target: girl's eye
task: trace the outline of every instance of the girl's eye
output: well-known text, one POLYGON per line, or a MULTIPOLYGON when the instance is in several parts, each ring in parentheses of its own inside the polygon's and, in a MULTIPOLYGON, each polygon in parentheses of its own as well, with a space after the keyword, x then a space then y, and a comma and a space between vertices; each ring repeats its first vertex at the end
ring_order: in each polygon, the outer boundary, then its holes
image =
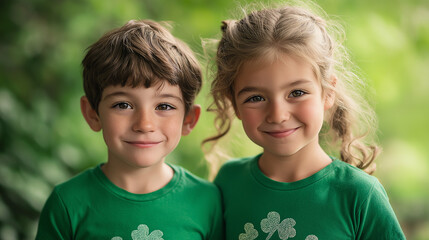
POLYGON ((265 99, 261 96, 253 96, 245 100, 245 104, 247 102, 258 102, 265 101, 265 99))
POLYGON ((113 104, 113 108, 126 109, 130 109, 132 108, 131 105, 125 102, 122 102, 118 103, 114 105, 113 104))
POLYGON ((306 94, 307 93, 301 90, 295 90, 291 92, 289 96, 290 97, 294 98, 302 96, 306 94))
POLYGON ((168 104, 161 104, 157 106, 156 109, 157 110, 163 110, 161 111, 172 110, 176 108, 168 104))

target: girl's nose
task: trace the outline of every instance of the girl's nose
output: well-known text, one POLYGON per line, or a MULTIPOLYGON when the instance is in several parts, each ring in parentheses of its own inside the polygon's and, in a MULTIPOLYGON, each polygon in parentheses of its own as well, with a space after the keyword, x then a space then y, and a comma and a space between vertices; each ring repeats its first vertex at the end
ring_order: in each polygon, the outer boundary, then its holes
POLYGON ((266 120, 268 123, 272 123, 276 124, 285 122, 285 121, 289 120, 290 116, 290 113, 286 103, 279 101, 274 101, 276 102, 271 102, 268 107, 268 112, 266 116, 266 120))
POLYGON ((141 111, 136 115, 133 126, 133 131, 140 132, 144 132, 142 133, 149 132, 153 132, 155 129, 155 116, 153 116, 153 114, 148 111, 141 111))

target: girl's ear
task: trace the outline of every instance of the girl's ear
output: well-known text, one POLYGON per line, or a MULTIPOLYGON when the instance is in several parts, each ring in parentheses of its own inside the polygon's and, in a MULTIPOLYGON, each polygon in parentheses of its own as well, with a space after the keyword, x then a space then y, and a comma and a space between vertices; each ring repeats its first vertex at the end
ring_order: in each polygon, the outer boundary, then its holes
POLYGON ((93 109, 86 96, 82 96, 80 100, 81 111, 86 121, 92 130, 97 132, 101 130, 102 129, 100 120, 98 115, 96 111, 93 109))
POLYGON ((329 109, 334 105, 335 101, 335 89, 337 81, 337 79, 336 75, 332 75, 331 78, 330 84, 332 85, 332 89, 330 89, 326 92, 325 97, 324 110, 328 110, 329 109))
POLYGON ((185 136, 189 134, 193 129, 196 125, 199 119, 201 111, 201 106, 199 105, 193 105, 191 109, 189 109, 189 111, 185 117, 184 120, 182 128, 182 136, 185 136))
POLYGON ((235 100, 233 100, 233 96, 227 95, 228 100, 229 99, 234 110, 234 112, 238 119, 241 120, 241 117, 239 112, 237 108, 237 106, 235 100))

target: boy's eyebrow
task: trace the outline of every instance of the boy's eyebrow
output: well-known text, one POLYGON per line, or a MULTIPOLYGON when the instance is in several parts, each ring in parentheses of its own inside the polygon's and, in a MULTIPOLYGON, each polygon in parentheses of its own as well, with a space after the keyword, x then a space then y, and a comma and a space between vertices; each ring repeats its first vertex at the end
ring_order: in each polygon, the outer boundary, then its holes
MULTIPOLYGON (((183 103, 183 102, 182 98, 176 95, 168 93, 163 93, 155 96, 158 98, 172 98, 177 100, 183 103)), ((104 96, 103 100, 113 97, 118 96, 125 96, 130 95, 126 92, 122 91, 118 91, 105 95, 107 96, 104 96)))
MULTIPOLYGON (((293 83, 283 85, 280 89, 289 88, 299 85, 304 84, 308 84, 313 82, 313 81, 305 79, 299 79, 299 80, 292 82, 293 83)), ((263 87, 258 87, 248 86, 250 87, 245 87, 242 89, 237 93, 237 97, 247 92, 251 92, 260 91, 264 89, 263 87)))
POLYGON ((178 100, 183 103, 183 102, 182 98, 174 94, 164 93, 163 94, 157 95, 156 96, 160 98, 172 98, 178 100))
POLYGON ((103 100, 113 97, 118 96, 129 95, 125 92, 121 91, 116 91, 118 92, 115 92, 108 94, 107 95, 103 97, 103 100))

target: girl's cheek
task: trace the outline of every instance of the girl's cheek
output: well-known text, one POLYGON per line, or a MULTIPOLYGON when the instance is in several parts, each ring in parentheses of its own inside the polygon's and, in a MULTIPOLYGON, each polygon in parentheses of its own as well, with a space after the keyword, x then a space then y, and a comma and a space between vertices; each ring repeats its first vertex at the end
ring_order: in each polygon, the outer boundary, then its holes
POLYGON ((324 113, 324 106, 319 102, 309 102, 308 104, 304 104, 300 106, 298 106, 298 108, 296 112, 298 113, 300 118, 304 119, 307 121, 318 121, 321 119, 323 119, 324 113))
POLYGON ((241 114, 241 120, 243 124, 243 125, 248 126, 253 126, 258 124, 263 116, 264 115, 256 111, 242 111, 241 114))

